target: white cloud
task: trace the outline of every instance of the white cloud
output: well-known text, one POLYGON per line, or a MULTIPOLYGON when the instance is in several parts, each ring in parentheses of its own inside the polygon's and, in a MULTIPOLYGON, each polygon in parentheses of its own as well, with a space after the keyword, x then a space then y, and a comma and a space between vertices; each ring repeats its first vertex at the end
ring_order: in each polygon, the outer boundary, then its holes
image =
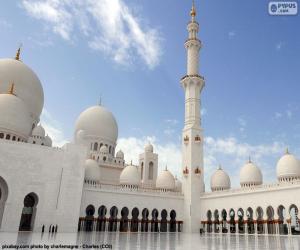
POLYGON ((293 114, 291 110, 287 110, 286 113, 288 119, 291 119, 293 114))
POLYGON ((67 140, 66 140, 61 124, 56 120, 55 120, 49 112, 44 108, 42 112, 41 119, 41 123, 45 130, 47 135, 48 134, 51 138, 53 143, 53 146, 61 147, 62 146, 69 141, 67 140))
POLYGON ((282 113, 278 112, 276 112, 275 115, 275 119, 278 119, 282 118, 282 113))
POLYGON ((228 31, 228 35, 229 39, 233 39, 236 35, 236 32, 233 30, 229 32, 228 31))
MULTIPOLYGON (((253 161, 262 169, 263 173, 268 174, 263 177, 269 181, 271 171, 275 176, 275 166, 276 162, 273 163, 273 159, 278 157, 284 151, 285 145, 279 142, 274 142, 271 144, 263 144, 253 145, 240 142, 235 137, 221 138, 205 137, 204 154, 204 161, 205 179, 207 190, 210 188, 210 178, 212 174, 216 169, 219 164, 224 165, 226 170, 230 176, 233 185, 237 186, 239 182, 239 173, 240 169, 250 156, 253 161)), ((127 163, 132 160, 134 164, 138 164, 138 155, 143 152, 145 144, 149 141, 153 144, 155 152, 159 154, 159 170, 162 170, 167 164, 172 173, 181 178, 181 158, 182 156, 180 143, 177 144, 172 142, 164 143, 159 142, 157 138, 152 136, 139 139, 135 137, 123 138, 119 138, 117 148, 122 149, 125 155, 125 159, 127 163)))
POLYGON ((278 42, 276 45, 276 49, 277 51, 281 50, 284 44, 282 41, 278 42))
POLYGON ((12 28, 12 24, 7 21, 3 19, 0 19, 0 27, 7 29, 12 28))
POLYGON ((22 0, 22 6, 31 17, 41 20, 57 34, 67 41, 73 41, 77 30, 86 40, 91 49, 100 51, 116 62, 123 65, 131 65, 136 63, 136 58, 141 59, 149 68, 153 68, 159 64, 160 57, 162 52, 161 47, 161 40, 157 29, 147 27, 132 11, 124 2, 124 0, 80 0, 76 1, 64 0, 22 0))

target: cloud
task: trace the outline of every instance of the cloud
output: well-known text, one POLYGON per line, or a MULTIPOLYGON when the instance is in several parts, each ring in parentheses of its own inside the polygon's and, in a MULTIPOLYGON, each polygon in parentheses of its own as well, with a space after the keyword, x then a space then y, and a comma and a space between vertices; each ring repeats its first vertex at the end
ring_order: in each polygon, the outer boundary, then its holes
POLYGON ((142 22, 122 0, 80 0, 76 1, 64 0, 22 0, 21 5, 24 10, 32 17, 41 21, 56 34, 65 40, 70 42, 74 42, 77 33, 86 40, 88 45, 91 49, 99 51, 106 55, 118 64, 127 65, 132 65, 136 63, 136 59, 140 59, 151 69, 158 65, 162 54, 161 43, 161 37, 157 29, 151 28, 142 22))
POLYGON ((274 116, 275 119, 279 119, 282 118, 283 114, 282 116, 282 113, 278 112, 276 112, 274 116))
POLYGON ((280 42, 277 43, 275 47, 277 51, 281 50, 284 44, 284 43, 280 41, 280 42))
POLYGON ((202 108, 200 112, 201 114, 201 116, 205 116, 207 114, 207 110, 204 108, 202 108))
POLYGON ((236 35, 236 32, 233 30, 229 32, 228 31, 228 35, 229 39, 233 39, 236 35))
MULTIPOLYGON (((284 151, 285 145, 280 142, 274 142, 270 144, 262 144, 252 145, 238 141, 235 137, 219 138, 207 137, 205 138, 204 147, 204 166, 206 189, 209 190, 210 186, 210 177, 220 163, 229 174, 234 187, 239 185, 239 173, 240 169, 247 160, 249 156, 262 170, 264 177, 267 181, 272 179, 275 175, 275 164, 274 160, 284 151)), ((182 154, 180 143, 176 144, 171 142, 161 143, 156 137, 152 136, 150 137, 144 137, 140 139, 135 137, 121 138, 118 141, 117 149, 122 149, 125 155, 125 159, 127 163, 132 160, 134 164, 138 164, 138 155, 144 151, 144 145, 149 141, 153 144, 155 153, 158 153, 159 165, 160 172, 167 164, 169 170, 175 175, 181 178, 181 164, 182 154)))
POLYGON ((288 119, 291 119, 293 114, 291 110, 286 110, 286 114, 288 119))
POLYGON ((3 19, 0 19, 0 27, 1 27, 5 29, 7 29, 12 28, 12 24, 7 21, 3 19))
POLYGON ((61 147, 62 146, 69 141, 67 140, 66 140, 61 124, 56 120, 55 120, 49 112, 44 108, 41 115, 41 123, 45 130, 47 135, 48 134, 51 137, 53 146, 61 147))

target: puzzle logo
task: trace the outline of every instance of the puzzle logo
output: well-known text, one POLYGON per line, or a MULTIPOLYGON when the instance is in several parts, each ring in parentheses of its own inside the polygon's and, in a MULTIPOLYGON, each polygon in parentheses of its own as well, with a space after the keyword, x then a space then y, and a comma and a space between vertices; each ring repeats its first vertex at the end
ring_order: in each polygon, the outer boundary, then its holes
POLYGON ((298 11, 298 6, 297 2, 293 1, 294 2, 284 2, 272 1, 271 3, 270 1, 268 8, 270 16, 271 15, 297 15, 298 11))

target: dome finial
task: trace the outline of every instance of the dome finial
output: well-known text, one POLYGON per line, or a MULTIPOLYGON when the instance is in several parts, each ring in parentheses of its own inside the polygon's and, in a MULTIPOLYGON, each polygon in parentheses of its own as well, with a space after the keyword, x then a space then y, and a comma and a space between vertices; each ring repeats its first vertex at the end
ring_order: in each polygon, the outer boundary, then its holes
POLYGON ((22 45, 22 43, 21 43, 16 53, 15 60, 20 60, 20 56, 22 45))
POLYGON ((8 94, 15 95, 14 90, 14 82, 12 82, 8 91, 8 94))
POLYGON ((287 146, 286 149, 285 154, 291 154, 289 152, 289 148, 287 146))
POLYGON ((98 105, 101 106, 102 106, 102 96, 101 94, 98 101, 98 105))
POLYGON ((132 159, 130 164, 131 166, 132 164, 132 159))
POLYGON ((192 2, 192 8, 190 12, 191 17, 194 18, 196 15, 196 10, 194 0, 192 2))
POLYGON ((165 171, 169 170, 167 168, 167 164, 165 167, 165 171))
POLYGON ((222 170, 222 167, 220 163, 217 169, 219 170, 222 170))
POLYGON ((248 163, 252 163, 250 154, 249 156, 248 163))

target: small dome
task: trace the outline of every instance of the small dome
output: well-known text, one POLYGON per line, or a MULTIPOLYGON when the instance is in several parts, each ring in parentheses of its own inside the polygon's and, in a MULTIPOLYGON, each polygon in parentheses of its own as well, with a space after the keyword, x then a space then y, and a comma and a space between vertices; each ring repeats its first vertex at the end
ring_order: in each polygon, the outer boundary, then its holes
POLYGON ((75 142, 79 144, 82 144, 83 143, 86 136, 86 134, 84 130, 78 130, 75 136, 75 142))
POLYGON ((10 94, 0 94, 0 131, 9 133, 17 135, 23 137, 23 139, 27 139, 31 131, 31 124, 30 115, 27 107, 21 99, 14 95, 10 94))
POLYGON ((47 135, 46 134, 45 141, 45 146, 52 147, 52 139, 47 135))
POLYGON ((175 179, 171 172, 169 170, 165 169, 166 170, 163 170, 157 178, 156 183, 156 188, 160 189, 173 190, 174 190, 175 186, 175 179))
POLYGON ((85 130, 86 136, 97 139, 101 138, 101 139, 109 141, 111 143, 115 144, 118 137, 118 128, 117 123, 112 113, 104 107, 98 105, 94 106, 88 108, 80 114, 76 122, 75 127, 75 136, 79 130, 85 130))
POLYGON ((220 167, 219 167, 214 173, 211 177, 211 190, 214 191, 218 191, 223 190, 230 189, 231 184, 230 179, 227 173, 220 167))
POLYGON ((124 154, 122 150, 119 150, 116 154, 116 158, 123 159, 124 159, 124 154))
POLYGON ((41 125, 37 125, 33 130, 32 132, 32 136, 46 137, 45 136, 45 131, 43 127, 41 125))
POLYGON ((123 185, 131 185, 138 186, 140 183, 140 175, 138 170, 137 167, 131 164, 127 166, 123 169, 123 170, 120 175, 120 184, 123 185))
POLYGON ((100 168, 95 160, 89 159, 87 159, 85 163, 85 179, 88 180, 99 181, 100 179, 100 168))
POLYGON ((182 183, 176 176, 175 179, 175 190, 179 192, 183 191, 182 190, 182 183))
POLYGON ((153 153, 153 147, 151 143, 149 142, 145 147, 145 152, 149 152, 153 153))
POLYGON ((11 83, 14 83, 15 89, 15 94, 26 104, 29 113, 33 115, 35 121, 38 121, 43 108, 44 102, 44 95, 42 86, 40 81, 36 74, 25 64, 18 60, 7 58, 5 59, 0 59, 0 93, 6 93, 11 83))
POLYGON ((263 181, 261 170, 255 165, 250 161, 249 162, 245 164, 242 168, 240 172, 240 182, 241 186, 246 186, 261 185, 263 181))
POLYGON ((109 152, 109 151, 106 145, 102 145, 100 149, 100 153, 103 154, 108 154, 109 152))
POLYGON ((279 181, 283 181, 287 179, 285 178, 300 178, 300 164, 298 160, 299 159, 296 159, 294 155, 288 152, 280 158, 277 164, 276 173, 277 171, 277 177, 279 181))

